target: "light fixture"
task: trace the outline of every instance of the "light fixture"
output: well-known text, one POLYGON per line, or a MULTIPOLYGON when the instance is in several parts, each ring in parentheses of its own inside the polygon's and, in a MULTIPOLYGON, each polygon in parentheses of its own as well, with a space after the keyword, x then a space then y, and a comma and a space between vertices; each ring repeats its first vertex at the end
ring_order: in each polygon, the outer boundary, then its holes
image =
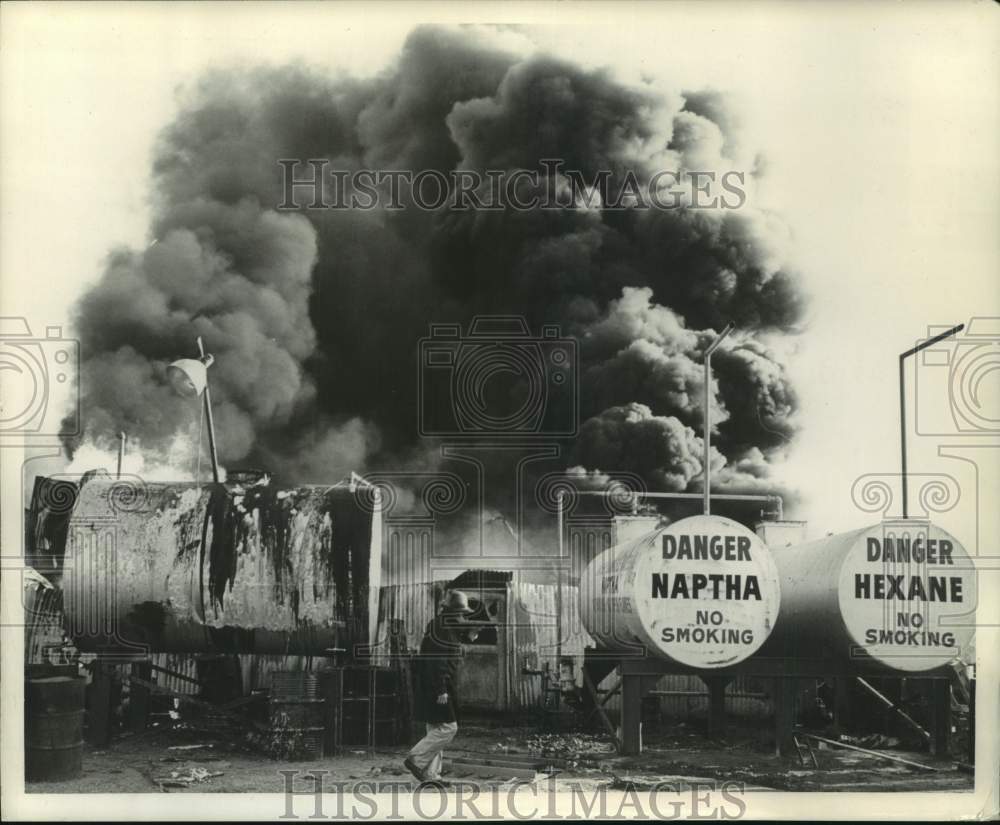
MULTIPOLYGON (((211 365, 211 360, 206 363, 193 359, 181 359, 170 364, 167 373, 171 385, 178 394, 184 397, 196 397, 201 395, 207 385, 207 366, 211 365)), ((211 359, 210 355, 206 358, 211 359)))

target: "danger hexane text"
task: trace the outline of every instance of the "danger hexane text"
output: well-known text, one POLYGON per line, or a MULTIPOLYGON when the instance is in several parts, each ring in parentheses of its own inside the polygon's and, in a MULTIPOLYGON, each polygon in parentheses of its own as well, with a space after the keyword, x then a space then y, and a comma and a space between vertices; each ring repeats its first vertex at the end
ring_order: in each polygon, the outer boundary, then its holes
POLYGON ((674 559, 744 561, 751 561, 750 553, 751 539, 747 536, 725 535, 690 535, 686 534, 676 535, 665 533, 662 538, 662 559, 667 560, 674 559))
POLYGON ((960 603, 963 599, 963 581, 961 577, 928 576, 925 580, 918 576, 875 574, 859 574, 855 575, 854 597, 860 599, 891 600, 895 599, 912 601, 917 599, 930 602, 947 602, 960 603))
POLYGON ((687 599, 709 598, 732 600, 762 600, 758 579, 756 575, 722 574, 682 574, 652 573, 651 597, 656 598, 687 599))

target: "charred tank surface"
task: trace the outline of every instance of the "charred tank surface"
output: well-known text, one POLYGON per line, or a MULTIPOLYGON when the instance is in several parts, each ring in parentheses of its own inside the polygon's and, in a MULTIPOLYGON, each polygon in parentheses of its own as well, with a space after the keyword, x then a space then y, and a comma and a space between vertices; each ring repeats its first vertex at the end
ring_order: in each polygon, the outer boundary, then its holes
POLYGON ((58 479, 37 479, 29 519, 29 553, 63 590, 68 631, 81 649, 132 652, 145 649, 161 652, 224 652, 314 654, 335 646, 349 649, 374 642, 381 566, 381 516, 378 498, 371 488, 348 485, 278 488, 268 482, 208 484, 188 482, 160 483, 91 474, 76 484, 58 479))

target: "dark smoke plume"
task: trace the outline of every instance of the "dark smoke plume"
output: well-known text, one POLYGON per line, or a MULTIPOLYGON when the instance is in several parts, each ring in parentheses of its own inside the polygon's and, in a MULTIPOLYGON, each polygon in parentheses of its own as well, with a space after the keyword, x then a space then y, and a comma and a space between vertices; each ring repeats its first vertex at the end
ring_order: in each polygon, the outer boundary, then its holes
POLYGON ((466 323, 477 314, 524 315, 533 331, 552 323, 580 343, 580 436, 564 442, 560 469, 638 473, 651 489, 697 489, 701 472, 702 352, 728 319, 738 328, 715 357, 713 458, 722 484, 736 491, 768 487, 768 463, 794 434, 795 393, 767 343, 797 329, 803 306, 795 276, 781 261, 782 227, 749 202, 737 210, 567 208, 555 211, 306 210, 283 213, 279 158, 329 158, 334 169, 538 169, 541 158, 558 158, 589 181, 600 169, 612 170, 612 190, 631 172, 641 182, 659 170, 746 170, 740 138, 721 96, 708 92, 684 94, 620 82, 607 72, 584 70, 558 58, 509 54, 463 32, 422 27, 410 36, 396 64, 377 78, 360 80, 294 67, 211 72, 185 94, 180 114, 159 138, 153 170, 154 206, 150 248, 112 252, 100 281, 79 303, 77 323, 84 359, 81 380, 87 440, 107 446, 122 429, 147 450, 161 450, 198 414, 165 385, 165 364, 192 355, 197 334, 217 359, 211 371, 221 461, 230 466, 264 464, 296 481, 333 482, 352 470, 429 466, 437 446, 417 437, 417 343, 432 322, 466 323))

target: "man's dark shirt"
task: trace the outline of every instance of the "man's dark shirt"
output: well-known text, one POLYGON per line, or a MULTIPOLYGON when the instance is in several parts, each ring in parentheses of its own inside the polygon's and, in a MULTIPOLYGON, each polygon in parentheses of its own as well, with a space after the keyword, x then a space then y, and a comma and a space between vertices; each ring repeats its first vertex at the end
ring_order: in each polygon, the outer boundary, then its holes
POLYGON ((456 722, 458 714, 457 677, 462 660, 461 639, 462 633, 454 616, 442 614, 428 623, 415 664, 415 714, 417 719, 431 723, 456 722), (448 694, 448 704, 437 704, 438 696, 444 693, 448 694))

